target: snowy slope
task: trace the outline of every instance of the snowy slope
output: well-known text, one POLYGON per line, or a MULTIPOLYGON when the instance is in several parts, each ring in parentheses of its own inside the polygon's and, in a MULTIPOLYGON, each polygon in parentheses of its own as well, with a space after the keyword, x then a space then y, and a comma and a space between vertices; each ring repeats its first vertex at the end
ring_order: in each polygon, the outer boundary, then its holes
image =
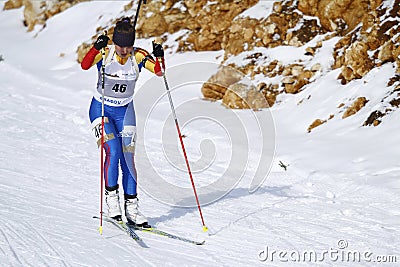
MULTIPOLYGON (((200 86, 216 69, 222 52, 205 53, 167 54, 167 76, 190 158, 206 224, 210 229, 208 234, 202 233, 199 215, 195 206, 188 175, 185 170, 162 79, 142 73, 135 98, 139 132, 139 142, 137 150, 137 167, 139 175, 141 210, 148 216, 151 223, 162 229, 193 238, 206 240, 205 246, 197 246, 146 234, 141 234, 149 248, 141 248, 117 229, 105 223, 103 235, 98 235, 98 222, 91 217, 99 213, 99 152, 91 135, 87 112, 96 78, 96 70, 82 71, 76 61, 75 48, 94 34, 96 28, 121 15, 126 1, 93 1, 79 4, 50 19, 44 29, 38 28, 28 34, 22 24, 23 10, 0 11, 0 27, 5 37, 0 43, 0 54, 4 59, 0 64, 0 113, 2 125, 0 133, 0 260, 1 266, 286 266, 317 264, 328 266, 376 266, 378 261, 400 259, 399 161, 400 151, 397 145, 399 114, 393 111, 378 127, 360 127, 383 93, 387 79, 393 75, 395 68, 389 64, 372 71, 366 77, 343 86, 336 80, 338 73, 325 68, 323 74, 304 91, 296 95, 283 95, 272 109, 257 112, 227 110, 217 102, 212 103, 201 100, 200 86), (336 107, 362 94, 371 99, 364 110, 344 120, 336 107), (307 134, 306 129, 315 118, 327 118, 335 111, 335 118, 307 134), (302 260, 299 255, 315 252, 316 258, 302 260), (359 255, 355 262, 346 258, 348 252, 359 255), (286 171, 278 165, 280 161, 288 166, 286 171)), ((272 57, 297 54, 295 49, 289 47, 265 51, 272 57)), ((329 67, 331 42, 320 56, 326 59, 329 67)), ((150 40, 137 40, 137 45, 150 49, 150 40)))

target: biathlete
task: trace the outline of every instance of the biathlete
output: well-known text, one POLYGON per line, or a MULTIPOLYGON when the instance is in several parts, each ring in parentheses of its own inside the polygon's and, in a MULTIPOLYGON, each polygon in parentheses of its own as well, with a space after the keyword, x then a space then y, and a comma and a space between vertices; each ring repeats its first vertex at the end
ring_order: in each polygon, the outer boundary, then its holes
POLYGON ((138 209, 137 186, 137 176, 134 158, 136 135, 136 119, 133 98, 136 82, 143 67, 159 76, 163 75, 159 58, 163 58, 164 52, 161 45, 153 42, 153 54, 156 60, 145 50, 137 47, 133 47, 135 38, 135 30, 131 23, 130 18, 124 18, 116 23, 112 38, 113 45, 108 45, 109 39, 106 35, 100 35, 81 63, 82 69, 86 70, 97 64, 98 80, 96 89, 90 105, 89 115, 99 147, 101 144, 102 98, 103 81, 104 77, 104 148, 106 157, 104 163, 105 196, 109 216, 117 220, 122 220, 122 213, 120 204, 118 178, 120 165, 122 172, 122 184, 124 196, 124 208, 127 221, 132 224, 143 227, 149 227, 148 220, 138 209), (101 69, 104 64, 104 76, 101 69), (105 49, 105 56, 100 52, 105 49))

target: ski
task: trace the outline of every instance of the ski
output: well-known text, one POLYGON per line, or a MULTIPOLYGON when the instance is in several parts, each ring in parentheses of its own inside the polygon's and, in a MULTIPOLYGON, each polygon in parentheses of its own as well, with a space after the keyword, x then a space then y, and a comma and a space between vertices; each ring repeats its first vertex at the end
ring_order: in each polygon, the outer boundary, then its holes
MULTIPOLYGON (((111 218, 105 215, 103 215, 103 220, 104 220, 109 223, 112 224, 127 234, 141 246, 141 247, 148 248, 148 247, 140 237, 135 232, 135 228, 129 226, 128 224, 123 221, 118 221, 111 218)), ((99 219, 101 218, 97 216, 93 216, 93 218, 99 219)))
POLYGON ((163 231, 153 227, 149 228, 136 227, 136 226, 131 225, 127 224, 128 227, 132 227, 133 229, 157 235, 162 236, 173 239, 197 245, 201 245, 205 244, 205 240, 201 241, 197 241, 193 240, 180 236, 163 231))
MULTIPOLYGON (((205 240, 201 241, 198 241, 187 238, 167 232, 158 229, 153 227, 148 228, 138 227, 134 225, 132 225, 123 221, 118 221, 111 218, 105 215, 103 215, 103 220, 110 223, 114 225, 126 233, 133 239, 141 246, 147 248, 149 247, 144 243, 144 242, 137 234, 135 231, 136 230, 143 232, 147 232, 148 233, 173 239, 192 244, 197 245, 201 245, 205 244, 205 240)), ((98 216, 93 216, 93 218, 100 219, 98 216)))

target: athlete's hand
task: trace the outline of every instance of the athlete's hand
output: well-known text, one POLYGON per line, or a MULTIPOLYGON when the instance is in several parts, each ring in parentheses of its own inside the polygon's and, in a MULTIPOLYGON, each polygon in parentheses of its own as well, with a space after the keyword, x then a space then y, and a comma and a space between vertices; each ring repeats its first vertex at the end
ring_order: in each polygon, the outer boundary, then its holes
POLYGON ((107 46, 109 40, 110 40, 108 36, 104 35, 100 35, 97 39, 95 43, 94 42, 94 47, 96 50, 100 50, 105 47, 107 46))
POLYGON ((152 42, 153 48, 153 55, 158 58, 163 57, 164 57, 164 51, 162 45, 154 41, 152 42))

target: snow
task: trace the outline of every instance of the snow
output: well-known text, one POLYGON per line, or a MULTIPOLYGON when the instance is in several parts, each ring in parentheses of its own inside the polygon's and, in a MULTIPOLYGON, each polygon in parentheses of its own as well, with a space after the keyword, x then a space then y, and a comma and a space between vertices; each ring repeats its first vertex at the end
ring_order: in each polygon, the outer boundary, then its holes
POLYGON ((274 1, 264 0, 262 0, 250 8, 246 10, 237 16, 237 17, 242 18, 248 17, 254 19, 262 19, 267 18, 270 13, 272 12, 273 6, 274 1))
MULTIPOLYGON (((76 61, 76 46, 89 40, 96 28, 124 14, 121 10, 128 1, 95 1, 81 3, 48 20, 45 28, 38 26, 29 34, 22 25, 23 9, 0 11, 0 27, 4 37, 0 43, 0 54, 4 59, 0 64, 0 114, 2 125, 0 133, 0 261, 2 266, 288 266, 318 264, 324 266, 374 266, 393 255, 399 263, 400 170, 398 138, 399 110, 391 112, 378 127, 361 127, 371 111, 381 107, 381 101, 393 88, 387 87, 387 80, 395 74, 395 67, 391 62, 371 71, 366 77, 343 86, 337 79, 338 71, 329 69, 334 41, 326 41, 313 59, 304 56, 304 48, 283 47, 259 50, 271 60, 277 59, 287 63, 303 60, 308 64, 321 63, 323 68, 318 79, 297 95, 279 95, 279 104, 268 110, 256 111, 226 110, 220 103, 201 100, 200 86, 218 68, 223 52, 209 52, 176 54, 166 51, 167 78, 193 172, 208 233, 203 233, 200 219, 178 141, 163 80, 143 72, 139 79, 135 99, 138 122, 138 145, 136 153, 141 210, 153 224, 161 229, 206 242, 202 247, 139 232, 149 248, 141 248, 125 234, 111 225, 104 224, 103 235, 98 232, 99 221, 91 217, 99 213, 99 152, 90 132, 88 109, 97 74, 95 70, 83 71, 76 61), (360 112, 345 119, 340 118, 346 107, 338 108, 340 102, 348 106, 360 95, 370 100, 360 112), (332 113, 335 117, 307 134, 307 128, 316 118, 327 119, 332 113), (316 252, 317 260, 300 259, 307 252, 316 252), (357 262, 347 258, 349 252, 361 253, 357 262), (286 171, 280 166, 281 162, 287 166, 286 171)), ((137 45, 151 50, 151 40, 137 40, 137 45)), ((270 1, 259 1, 269 7, 270 1)))

